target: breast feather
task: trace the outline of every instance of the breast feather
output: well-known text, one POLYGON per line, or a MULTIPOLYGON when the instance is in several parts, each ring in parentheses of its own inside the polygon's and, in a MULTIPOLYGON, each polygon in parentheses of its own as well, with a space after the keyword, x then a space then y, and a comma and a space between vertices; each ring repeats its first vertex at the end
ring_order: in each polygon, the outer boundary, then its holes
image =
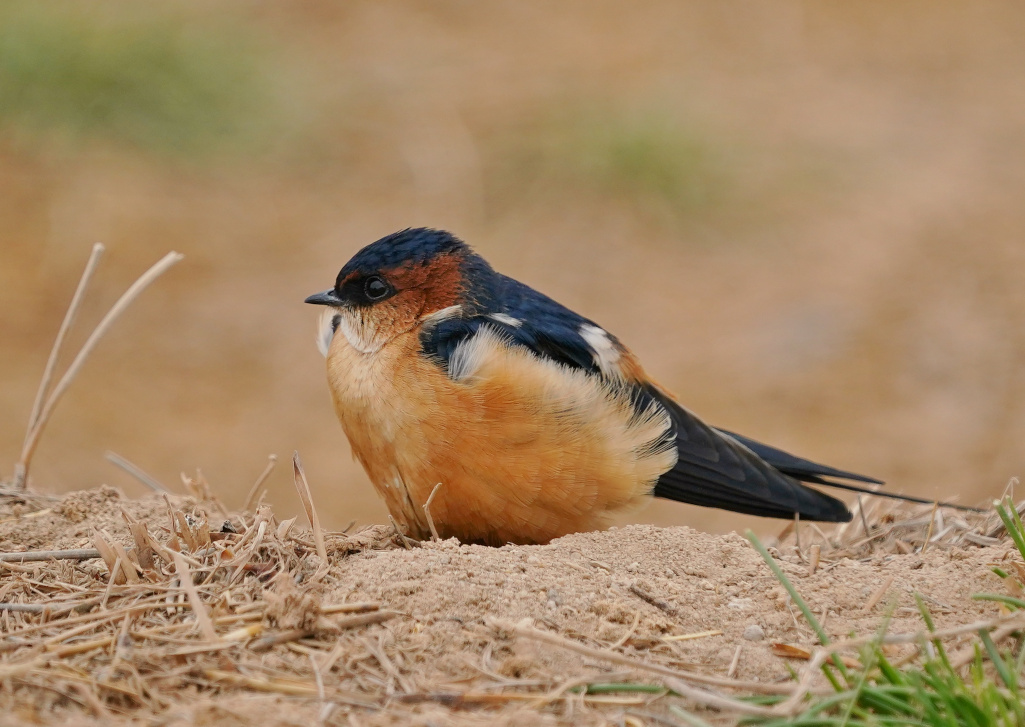
POLYGON ((450 375, 478 401, 482 408, 475 435, 468 431, 466 437, 477 439, 472 462, 463 462, 490 483, 490 488, 509 502, 526 507, 540 507, 563 518, 580 518, 591 512, 603 516, 634 503, 653 488, 659 476, 676 464, 676 452, 665 435, 672 425, 668 414, 655 404, 639 411, 635 408, 627 386, 536 356, 525 348, 511 344, 496 331, 485 327, 458 347, 449 364, 450 375))
POLYGON ((336 406, 354 450, 397 520, 409 524, 412 534, 424 537, 421 507, 437 483, 443 483, 430 509, 444 536, 454 535, 466 541, 503 542, 545 542, 562 534, 605 527, 611 514, 639 503, 653 488, 659 476, 674 466, 677 452, 664 444, 672 422, 659 406, 636 411, 626 383, 610 383, 600 377, 538 357, 486 327, 463 344, 455 364, 449 361, 449 375, 431 359, 414 353, 415 335, 370 355, 357 353, 341 335, 334 340, 329 363, 336 406))

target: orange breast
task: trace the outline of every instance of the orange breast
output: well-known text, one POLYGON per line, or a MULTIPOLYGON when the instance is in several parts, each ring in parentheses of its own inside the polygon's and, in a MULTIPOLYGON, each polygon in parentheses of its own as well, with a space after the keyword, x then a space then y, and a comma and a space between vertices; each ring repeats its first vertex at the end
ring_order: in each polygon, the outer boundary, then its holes
POLYGON ((452 361, 455 380, 419 353, 418 329, 398 337, 370 354, 350 347, 344 335, 334 336, 328 358, 328 373, 336 411, 355 453, 394 517, 413 536, 424 538, 430 534, 422 506, 437 483, 442 484, 430 508, 440 535, 465 541, 491 543, 541 543, 568 533, 605 527, 611 514, 637 504, 651 491, 657 478, 676 463, 676 450, 652 446, 670 426, 669 417, 659 410, 637 414, 626 392, 587 374, 551 363, 485 334, 461 359, 452 361))

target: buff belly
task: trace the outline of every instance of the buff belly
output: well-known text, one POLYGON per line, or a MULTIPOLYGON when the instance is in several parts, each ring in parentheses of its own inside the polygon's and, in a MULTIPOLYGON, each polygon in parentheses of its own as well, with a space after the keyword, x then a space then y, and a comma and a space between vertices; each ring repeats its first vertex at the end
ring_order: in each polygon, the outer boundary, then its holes
POLYGON ((676 464, 676 449, 656 446, 671 425, 663 411, 636 412, 627 394, 591 375, 540 359, 524 349, 508 346, 498 339, 481 341, 473 352, 473 361, 463 361, 456 380, 421 353, 417 330, 398 336, 371 353, 355 349, 344 335, 336 335, 329 348, 328 375, 336 410, 353 450, 393 517, 415 538, 429 537, 429 528, 422 507, 437 484, 441 483, 430 510, 441 536, 491 544, 546 542, 561 535, 606 527, 611 516, 636 505, 650 493, 658 477, 676 464))

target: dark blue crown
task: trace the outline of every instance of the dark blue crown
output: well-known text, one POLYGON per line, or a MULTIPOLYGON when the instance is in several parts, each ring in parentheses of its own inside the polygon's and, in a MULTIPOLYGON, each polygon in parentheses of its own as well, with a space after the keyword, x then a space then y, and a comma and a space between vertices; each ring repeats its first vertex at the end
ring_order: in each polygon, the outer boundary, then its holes
POLYGON ((441 254, 462 251, 469 252, 469 247, 449 232, 427 228, 409 228, 384 237, 366 246, 350 259, 339 273, 339 281, 353 272, 368 274, 380 271, 386 271, 407 263, 422 264, 441 254))

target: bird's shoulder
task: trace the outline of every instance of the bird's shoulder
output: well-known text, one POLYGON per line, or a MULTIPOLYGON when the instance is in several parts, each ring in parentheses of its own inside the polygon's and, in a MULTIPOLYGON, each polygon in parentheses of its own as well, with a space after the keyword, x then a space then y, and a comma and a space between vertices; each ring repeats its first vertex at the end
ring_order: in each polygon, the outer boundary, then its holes
POLYGON ((556 363, 603 379, 624 381, 630 378, 638 367, 633 356, 615 336, 599 325, 527 285, 503 275, 496 275, 494 282, 495 289, 484 304, 454 306, 451 310, 441 312, 423 325, 420 335, 422 353, 452 375, 452 364, 460 351, 464 351, 482 338, 499 341, 507 346, 525 348, 542 360, 556 363))

